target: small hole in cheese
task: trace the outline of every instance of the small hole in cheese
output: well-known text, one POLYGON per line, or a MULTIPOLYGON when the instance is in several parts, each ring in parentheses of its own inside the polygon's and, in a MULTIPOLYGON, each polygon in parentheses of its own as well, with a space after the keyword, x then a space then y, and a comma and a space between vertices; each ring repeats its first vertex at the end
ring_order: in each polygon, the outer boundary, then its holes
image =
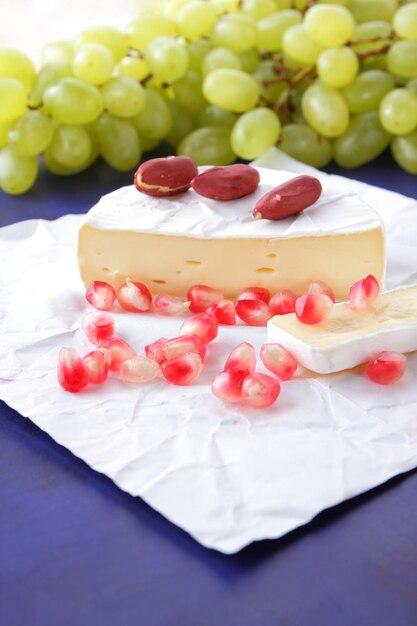
POLYGON ((266 255, 266 258, 275 259, 277 257, 276 253, 270 253, 266 255))
POLYGON ((257 269, 256 268, 256 273, 273 273, 275 270, 273 268, 267 267, 262 267, 257 269))
POLYGON ((186 263, 192 265, 201 265, 201 261, 193 260, 187 260, 186 263))
POLYGON ((111 272, 110 268, 106 267, 103 267, 102 270, 103 273, 109 273, 111 272))
POLYGON ((157 284, 166 284, 167 281, 159 279, 154 279, 151 281, 157 284))

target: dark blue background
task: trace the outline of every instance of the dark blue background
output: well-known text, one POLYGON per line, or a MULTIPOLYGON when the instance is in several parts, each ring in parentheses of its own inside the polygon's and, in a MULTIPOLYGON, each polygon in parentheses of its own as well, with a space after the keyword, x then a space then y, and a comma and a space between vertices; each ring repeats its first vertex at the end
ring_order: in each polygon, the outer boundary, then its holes
MULTIPOLYGON (((417 617, 417 471, 395 478, 385 485, 321 514, 311 523, 281 539, 256 543, 235 556, 225 556, 205 549, 142 502, 120 491, 110 480, 98 474, 17 413, 0 402, 0 626, 286 626, 416 626, 417 617)), ((53 219, 66 213, 84 213, 101 195, 131 180, 130 175, 114 173, 100 163, 87 173, 66 179, 43 174, 30 194, 15 198, 0 193, 0 225, 38 217, 53 219)), ((371 164, 348 173, 333 166, 326 169, 416 197, 417 178, 400 171, 387 154, 371 164)))

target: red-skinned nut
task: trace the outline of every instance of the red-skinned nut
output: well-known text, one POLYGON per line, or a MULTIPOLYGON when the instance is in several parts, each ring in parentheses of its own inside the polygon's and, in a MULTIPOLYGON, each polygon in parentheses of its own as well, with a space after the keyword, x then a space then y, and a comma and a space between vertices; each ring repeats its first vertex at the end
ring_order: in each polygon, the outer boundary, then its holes
POLYGON ((134 184, 139 191, 148 195, 158 197, 167 197, 183 193, 189 189, 191 182, 198 172, 195 162, 190 157, 184 156, 169 156, 171 157, 153 159, 146 161, 140 165, 134 176, 134 184))
POLYGON ((316 202, 321 195, 322 187, 320 181, 312 176, 303 175, 294 178, 274 188, 259 199, 253 210, 253 216, 257 219, 264 219, 277 220, 286 218, 299 213, 316 202))
POLYGON ((191 182, 191 186, 198 194, 208 198, 220 201, 228 201, 242 197, 254 192, 259 185, 260 177, 258 171, 254 168, 245 164, 235 164, 221 167, 212 167, 197 175, 191 182))

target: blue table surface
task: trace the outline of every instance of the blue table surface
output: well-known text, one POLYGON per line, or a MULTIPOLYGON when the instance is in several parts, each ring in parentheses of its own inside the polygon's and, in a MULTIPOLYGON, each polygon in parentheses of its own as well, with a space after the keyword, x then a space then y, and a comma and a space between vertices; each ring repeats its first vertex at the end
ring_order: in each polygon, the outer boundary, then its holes
MULTIPOLYGON (((0 402, 0 626, 203 626, 415 626, 417 622, 417 470, 400 476, 382 486, 319 515, 314 521, 279 540, 259 542, 230 557, 204 548, 141 501, 122 492, 108 478, 98 474, 30 422, 0 402)), ((71 178, 57 178, 44 172, 33 190, 25 196, 13 198, 0 193, 0 226, 31 218, 53 219, 66 213, 83 213, 103 194, 131 181, 131 175, 116 173, 99 163, 88 172, 71 178)), ((417 197, 417 178, 399 170, 387 153, 371 164, 349 172, 331 166, 325 169, 417 197)))

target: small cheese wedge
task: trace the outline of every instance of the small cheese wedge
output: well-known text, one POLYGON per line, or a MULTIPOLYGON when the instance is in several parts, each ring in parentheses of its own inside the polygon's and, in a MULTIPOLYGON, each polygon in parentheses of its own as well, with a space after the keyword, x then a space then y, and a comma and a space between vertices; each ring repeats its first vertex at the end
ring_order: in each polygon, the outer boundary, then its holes
POLYGON ((301 365, 317 373, 326 374, 348 369, 368 361, 381 351, 391 351, 403 353, 417 350, 417 284, 408 287, 400 288, 380 293, 371 309, 365 313, 354 312, 347 303, 336 303, 327 318, 322 323, 315 325, 301 324, 294 314, 273 317, 268 323, 268 341, 280 343, 295 356, 301 365))

